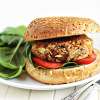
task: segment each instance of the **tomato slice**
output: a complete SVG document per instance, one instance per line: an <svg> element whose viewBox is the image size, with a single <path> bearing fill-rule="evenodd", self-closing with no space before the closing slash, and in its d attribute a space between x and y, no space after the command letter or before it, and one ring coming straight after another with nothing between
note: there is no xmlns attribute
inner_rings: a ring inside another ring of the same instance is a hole
<svg viewBox="0 0 100 100"><path fill-rule="evenodd" d="M62 67L62 63L58 63L48 62L36 57L34 57L33 56L32 61L39 65L43 68L52 68L53 69Z"/></svg>
<svg viewBox="0 0 100 100"><path fill-rule="evenodd" d="M96 58L96 55L93 51L92 55L89 56L85 58L77 60L78 61L74 61L78 64L89 64L93 62Z"/></svg>

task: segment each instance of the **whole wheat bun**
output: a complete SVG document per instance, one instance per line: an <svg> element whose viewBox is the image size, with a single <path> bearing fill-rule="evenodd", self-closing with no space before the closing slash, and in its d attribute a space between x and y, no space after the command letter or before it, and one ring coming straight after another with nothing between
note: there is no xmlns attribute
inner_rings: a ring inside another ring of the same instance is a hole
<svg viewBox="0 0 100 100"><path fill-rule="evenodd" d="M85 79L92 76L93 75L98 74L96 73L100 72L100 51L96 50L95 51L95 52L97 56L96 60L92 63L87 65L82 65L78 67L71 68L67 68L63 69L62 68L56 69L44 69L36 67L35 67L30 63L28 59L26 61L26 70L29 75L34 79L39 81L43 83L52 84L58 84L69 83Z"/></svg>
<svg viewBox="0 0 100 100"><path fill-rule="evenodd" d="M70 36L75 35L86 34L90 32L100 32L100 26L94 21L90 19L86 18L70 17L46 17L44 18L38 18L34 20L30 23L24 36L25 40L28 41L38 40L47 39L55 38L60 37Z"/></svg>

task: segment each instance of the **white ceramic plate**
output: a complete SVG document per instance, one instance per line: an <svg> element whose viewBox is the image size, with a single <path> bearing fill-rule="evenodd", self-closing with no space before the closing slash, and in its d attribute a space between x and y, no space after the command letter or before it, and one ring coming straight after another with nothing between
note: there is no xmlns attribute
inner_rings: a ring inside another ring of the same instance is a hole
<svg viewBox="0 0 100 100"><path fill-rule="evenodd" d="M11 80L7 80L0 78L0 82L4 84L5 84L15 87L27 89L40 90L49 90L60 89L67 88L80 85L84 84L95 79L100 79L100 74L98 74L96 75L91 77L87 79L76 82L71 83L67 84L57 85L49 85L40 83L34 80L33 80L27 76L28 77L24 80L13 79ZM100 33L94 35L90 35L90 37L94 39L94 46L99 49L100 49L100 42L99 41Z"/></svg>
<svg viewBox="0 0 100 100"><path fill-rule="evenodd" d="M0 78L0 82L4 84L6 84L10 86L21 88L27 89L38 90L49 90L62 89L71 87L81 85L96 79L98 80L100 78L100 74L99 74L97 75L96 75L90 78L80 81L72 83L59 85L51 85L43 84L31 79L31 78L28 77L24 80L13 79L11 80L7 80Z"/></svg>

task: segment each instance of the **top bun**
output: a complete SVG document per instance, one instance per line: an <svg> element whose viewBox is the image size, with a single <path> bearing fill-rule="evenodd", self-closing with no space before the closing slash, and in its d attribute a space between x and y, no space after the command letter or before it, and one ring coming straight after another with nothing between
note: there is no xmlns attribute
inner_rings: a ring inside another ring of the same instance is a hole
<svg viewBox="0 0 100 100"><path fill-rule="evenodd" d="M28 41L38 40L49 39L53 38L62 37L76 35L86 34L92 32L100 32L100 26L94 21L90 19L86 18L70 17L46 17L44 18L37 18L30 23L24 36L25 40Z"/></svg>

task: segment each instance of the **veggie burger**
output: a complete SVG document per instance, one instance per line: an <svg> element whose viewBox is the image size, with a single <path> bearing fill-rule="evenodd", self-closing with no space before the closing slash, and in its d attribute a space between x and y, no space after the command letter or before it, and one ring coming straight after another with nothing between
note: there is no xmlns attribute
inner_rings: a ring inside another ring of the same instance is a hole
<svg viewBox="0 0 100 100"><path fill-rule="evenodd" d="M60 84L73 82L87 78L99 72L100 66L100 52L96 49L93 48L93 44L92 39L87 36L87 33L91 33L91 34L95 32L100 32L100 27L96 22L92 20L87 18L69 17L46 17L44 18L38 18L34 20L30 23L24 36L26 42L27 41L29 46L30 45L31 45L29 50L26 52L30 52L30 60L27 56L26 61L26 70L29 75L34 79L39 81L43 83L54 84Z"/></svg>

